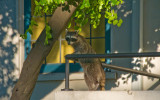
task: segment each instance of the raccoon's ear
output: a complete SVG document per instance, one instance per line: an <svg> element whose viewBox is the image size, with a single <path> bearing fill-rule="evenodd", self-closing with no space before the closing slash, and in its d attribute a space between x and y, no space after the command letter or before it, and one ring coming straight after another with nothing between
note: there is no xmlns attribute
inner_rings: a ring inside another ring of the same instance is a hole
<svg viewBox="0 0 160 100"><path fill-rule="evenodd" d="M79 30L75 30L76 34L77 36L79 32Z"/></svg>
<svg viewBox="0 0 160 100"><path fill-rule="evenodd" d="M77 35L79 32L79 30L76 30Z"/></svg>
<svg viewBox="0 0 160 100"><path fill-rule="evenodd" d="M79 31L77 30L74 31L75 36L78 36Z"/></svg>

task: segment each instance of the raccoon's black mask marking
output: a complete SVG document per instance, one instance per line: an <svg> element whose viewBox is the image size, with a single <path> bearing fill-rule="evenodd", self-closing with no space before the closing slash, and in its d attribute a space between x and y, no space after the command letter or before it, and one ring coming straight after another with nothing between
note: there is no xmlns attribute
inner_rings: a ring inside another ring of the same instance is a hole
<svg viewBox="0 0 160 100"><path fill-rule="evenodd" d="M71 43L72 42L76 42L77 40L77 34L78 36L77 32L67 32L66 36L65 37L65 38L68 43L69 46Z"/></svg>

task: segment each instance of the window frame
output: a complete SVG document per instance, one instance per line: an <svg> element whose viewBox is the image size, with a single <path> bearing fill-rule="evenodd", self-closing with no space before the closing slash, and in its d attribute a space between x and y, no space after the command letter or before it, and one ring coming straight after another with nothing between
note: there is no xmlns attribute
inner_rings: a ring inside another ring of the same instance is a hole
<svg viewBox="0 0 160 100"><path fill-rule="evenodd" d="M65 63L62 63L61 60L61 49L62 41L66 40L61 37L63 36L60 36L59 41L60 57L60 63L47 63L46 59L45 58L45 63L43 64L42 65L40 72L41 73L55 73L59 72L57 73L65 72ZM91 47L92 45L92 40L95 39L105 39L105 44L104 42L105 48L105 53L110 53L110 47L111 49L110 42L110 28L111 28L110 24L107 23L107 19L105 19L105 33L104 37L92 37L92 27L90 23L90 37L85 38L88 39L89 39ZM27 1L27 4L25 4L26 7L24 9L24 15L25 13L24 22L24 31L26 31L26 30L29 26L29 22L32 16L31 15L31 10L28 10L29 8L31 9L31 0ZM37 40L31 40L31 36L30 33L27 33L27 39L25 40L25 44L24 49L25 47L24 56L26 60L27 56L29 53L31 49L31 42L35 42ZM71 74L73 72L79 72L83 71L83 70L77 62L76 64L70 63L71 71L70 69ZM110 59L105 59L105 63L109 63L110 61ZM45 21L47 17L51 15L45 15Z"/></svg>

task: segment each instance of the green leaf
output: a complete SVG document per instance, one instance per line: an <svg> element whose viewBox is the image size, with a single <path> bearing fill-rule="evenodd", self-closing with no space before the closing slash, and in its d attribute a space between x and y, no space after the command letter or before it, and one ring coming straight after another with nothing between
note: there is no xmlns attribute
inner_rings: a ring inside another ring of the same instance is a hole
<svg viewBox="0 0 160 100"><path fill-rule="evenodd" d="M120 27L121 25L121 23L118 23L117 26Z"/></svg>
<svg viewBox="0 0 160 100"><path fill-rule="evenodd" d="M80 8L80 9L84 9L85 6L83 4Z"/></svg>
<svg viewBox="0 0 160 100"><path fill-rule="evenodd" d="M49 25L47 25L46 28L47 31L50 31L51 29Z"/></svg>
<svg viewBox="0 0 160 100"><path fill-rule="evenodd" d="M117 13L114 13L113 15L115 20L116 18L117 20L118 15L117 17Z"/></svg>
<svg viewBox="0 0 160 100"><path fill-rule="evenodd" d="M122 25L123 22L122 18L121 20L120 18L119 23L121 23Z"/></svg>
<svg viewBox="0 0 160 100"><path fill-rule="evenodd" d="M92 20L90 20L90 24L93 24L95 22Z"/></svg>
<svg viewBox="0 0 160 100"><path fill-rule="evenodd" d="M89 8L90 6L89 0L83 0L83 2L80 8L80 9Z"/></svg>
<svg viewBox="0 0 160 100"><path fill-rule="evenodd" d="M52 37L51 33L49 33L46 35L48 39L52 39Z"/></svg>
<svg viewBox="0 0 160 100"><path fill-rule="evenodd" d="M114 6L116 5L117 1L118 0L111 0L111 5Z"/></svg>
<svg viewBox="0 0 160 100"><path fill-rule="evenodd" d="M82 26L85 26L83 25L87 24L88 20L88 18L87 18L82 22Z"/></svg>
<svg viewBox="0 0 160 100"><path fill-rule="evenodd" d="M95 24L93 24L93 28L97 28L97 25Z"/></svg>
<svg viewBox="0 0 160 100"><path fill-rule="evenodd" d="M114 20L114 17L112 16L108 18L110 19L108 20Z"/></svg>
<svg viewBox="0 0 160 100"><path fill-rule="evenodd" d="M75 17L77 17L79 15L79 11L76 11L76 13Z"/></svg>
<svg viewBox="0 0 160 100"><path fill-rule="evenodd" d="M94 19L95 17L92 13L90 16L91 19Z"/></svg>
<svg viewBox="0 0 160 100"><path fill-rule="evenodd" d="M28 31L32 36L33 33L31 29L29 29Z"/></svg>
<svg viewBox="0 0 160 100"><path fill-rule="evenodd" d="M82 22L82 19L77 19L74 21L78 24Z"/></svg>
<svg viewBox="0 0 160 100"><path fill-rule="evenodd" d="M79 29L79 26L74 26L74 29L77 30Z"/></svg>
<svg viewBox="0 0 160 100"><path fill-rule="evenodd" d="M48 45L48 38L46 36L45 41L45 43L43 44Z"/></svg>
<svg viewBox="0 0 160 100"><path fill-rule="evenodd" d="M45 6L44 12L47 13L48 9L49 9L48 6Z"/></svg>
<svg viewBox="0 0 160 100"><path fill-rule="evenodd" d="M110 20L107 21L109 22L107 23L112 24L112 21Z"/></svg>
<svg viewBox="0 0 160 100"><path fill-rule="evenodd" d="M68 28L72 27L71 26L71 20L68 24Z"/></svg>
<svg viewBox="0 0 160 100"><path fill-rule="evenodd" d="M61 0L61 3L64 4L65 2L65 0Z"/></svg>
<svg viewBox="0 0 160 100"><path fill-rule="evenodd" d="M91 7L90 6L89 0L86 0L85 7L87 8Z"/></svg>
<svg viewBox="0 0 160 100"><path fill-rule="evenodd" d="M106 14L105 13L105 18L109 19L108 18L110 17Z"/></svg>
<svg viewBox="0 0 160 100"><path fill-rule="evenodd" d="M56 0L56 3L59 4L60 4L60 0Z"/></svg>
<svg viewBox="0 0 160 100"><path fill-rule="evenodd" d="M43 8L41 6L38 7L39 11Z"/></svg>
<svg viewBox="0 0 160 100"><path fill-rule="evenodd" d="M119 28L123 22L123 21L124 20L120 19L117 25Z"/></svg>
<svg viewBox="0 0 160 100"><path fill-rule="evenodd" d="M104 12L109 16L113 15L111 14L113 13L108 12Z"/></svg>
<svg viewBox="0 0 160 100"><path fill-rule="evenodd" d="M24 39L27 39L27 34L24 34Z"/></svg>
<svg viewBox="0 0 160 100"><path fill-rule="evenodd" d="M125 2L122 0L120 0L121 4L123 4Z"/></svg>
<svg viewBox="0 0 160 100"><path fill-rule="evenodd" d="M113 8L111 12L112 12L113 15L114 13L114 9Z"/></svg>
<svg viewBox="0 0 160 100"><path fill-rule="evenodd" d="M31 30L32 30L32 26L34 25L29 25L28 31Z"/></svg>
<svg viewBox="0 0 160 100"><path fill-rule="evenodd" d="M21 34L20 37L24 38L22 39L27 39L27 34L25 33L26 34Z"/></svg>
<svg viewBox="0 0 160 100"><path fill-rule="evenodd" d="M80 14L79 13L78 18L81 18L82 16L82 14Z"/></svg>
<svg viewBox="0 0 160 100"><path fill-rule="evenodd" d="M38 26L37 22L32 19L31 21L31 25L33 25Z"/></svg>
<svg viewBox="0 0 160 100"><path fill-rule="evenodd" d="M105 5L108 5L109 4L109 0L107 0Z"/></svg>
<svg viewBox="0 0 160 100"><path fill-rule="evenodd" d="M35 1L35 5L39 5L38 1L36 0Z"/></svg>
<svg viewBox="0 0 160 100"><path fill-rule="evenodd" d="M78 28L79 32L83 29L79 28L79 30Z"/></svg>
<svg viewBox="0 0 160 100"><path fill-rule="evenodd" d="M20 34L20 37L24 39L24 35L22 34Z"/></svg>
<svg viewBox="0 0 160 100"><path fill-rule="evenodd" d="M120 3L120 1L117 1L116 5L119 5Z"/></svg>
<svg viewBox="0 0 160 100"><path fill-rule="evenodd" d="M114 20L113 23L113 25L116 25L118 22L118 20Z"/></svg>
<svg viewBox="0 0 160 100"><path fill-rule="evenodd" d="M98 17L99 18L101 18L101 14L99 12Z"/></svg>

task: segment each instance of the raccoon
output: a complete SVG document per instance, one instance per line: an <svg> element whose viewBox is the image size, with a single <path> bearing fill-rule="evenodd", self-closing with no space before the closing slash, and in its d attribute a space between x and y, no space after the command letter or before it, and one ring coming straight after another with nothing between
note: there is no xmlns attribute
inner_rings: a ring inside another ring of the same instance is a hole
<svg viewBox="0 0 160 100"><path fill-rule="evenodd" d="M105 73L102 67L102 65L100 61L100 59L96 58L79 58L78 61L83 69L84 71L84 78L87 85L90 91L91 90L98 90L96 89L100 88L100 90L105 90ZM72 54L96 54L96 53L88 43L83 36L82 36L78 34L80 32L76 31L70 32L66 30L66 33L65 38L68 44L69 45L70 45L74 48L75 52Z"/></svg>

